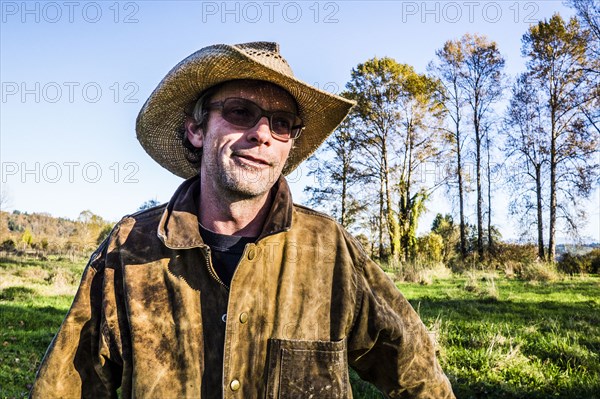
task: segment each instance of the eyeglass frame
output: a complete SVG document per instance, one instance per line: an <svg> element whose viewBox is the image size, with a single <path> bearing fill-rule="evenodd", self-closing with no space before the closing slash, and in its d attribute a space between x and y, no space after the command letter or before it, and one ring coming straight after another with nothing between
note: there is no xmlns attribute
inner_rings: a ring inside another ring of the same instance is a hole
<svg viewBox="0 0 600 399"><path fill-rule="evenodd" d="M279 110L275 111L267 111L254 102L245 98L235 97L229 97L219 101L209 103L206 107L207 110L217 109L221 109L221 117L226 121L232 125L248 129L256 126L262 117L266 117L269 122L269 129L273 138L285 142L297 139L302 133L305 127L305 126L301 118L296 114L291 112ZM240 100L251 104L260 110L260 114L254 124L250 126L239 125L224 118L222 112L225 102L230 100ZM272 118L276 113L280 113L291 115L300 121L300 124L292 125L290 128L290 132L289 137L285 137L275 132L272 127ZM293 131L297 131L296 135Z"/></svg>

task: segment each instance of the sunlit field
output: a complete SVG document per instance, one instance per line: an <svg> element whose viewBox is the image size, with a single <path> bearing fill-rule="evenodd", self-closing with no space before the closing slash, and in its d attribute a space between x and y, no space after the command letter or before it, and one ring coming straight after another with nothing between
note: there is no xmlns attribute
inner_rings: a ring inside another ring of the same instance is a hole
<svg viewBox="0 0 600 399"><path fill-rule="evenodd" d="M505 278L494 272L466 272L433 279L428 284L398 283L399 288L417 310L437 341L440 361L451 381L458 398L600 398L600 276L561 276L557 281L542 283ZM69 307L85 262L53 258L44 261L16 258L0 258L0 398L19 398L27 395L37 369L46 349ZM383 396L351 372L354 398L377 398Z"/></svg>

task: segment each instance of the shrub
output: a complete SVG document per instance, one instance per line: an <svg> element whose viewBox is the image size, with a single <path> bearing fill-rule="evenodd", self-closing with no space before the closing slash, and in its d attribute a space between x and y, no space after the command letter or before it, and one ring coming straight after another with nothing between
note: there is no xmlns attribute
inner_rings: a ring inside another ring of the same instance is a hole
<svg viewBox="0 0 600 399"><path fill-rule="evenodd" d="M78 275L70 270L66 269L58 268L49 273L47 278L45 280L50 284L56 287L62 287L76 284L78 281Z"/></svg>
<svg viewBox="0 0 600 399"><path fill-rule="evenodd" d="M409 262L398 262L398 266L396 270L396 281L416 282L420 282L422 279L422 273L425 269L425 265L420 262L407 261Z"/></svg>
<svg viewBox="0 0 600 399"><path fill-rule="evenodd" d="M600 270L600 249L595 249L584 255L573 255L569 253L565 253L560 259L557 266L559 271L570 274L570 275L584 273L598 273Z"/></svg>
<svg viewBox="0 0 600 399"><path fill-rule="evenodd" d="M558 271L572 275L574 274L586 273L588 268L588 262L580 255L573 255L569 253L564 253L561 257L557 265Z"/></svg>
<svg viewBox="0 0 600 399"><path fill-rule="evenodd" d="M476 293L478 293L480 288L479 287L479 280L477 274L473 272L468 272L466 275L467 278L465 282L464 287L465 291Z"/></svg>
<svg viewBox="0 0 600 399"><path fill-rule="evenodd" d="M506 262L505 262L501 265L504 273L507 278L511 279L521 275L522 273L523 263L515 261L510 260Z"/></svg>
<svg viewBox="0 0 600 399"><path fill-rule="evenodd" d="M466 278L463 288L466 291L478 295L481 300L489 302L496 302L499 298L499 292L495 282L496 276L495 272L484 272L471 270L464 274Z"/></svg>
<svg viewBox="0 0 600 399"><path fill-rule="evenodd" d="M46 270L37 266L33 267L27 267L19 269L15 274L20 277L28 279L36 283L44 283L50 279L50 273Z"/></svg>
<svg viewBox="0 0 600 399"><path fill-rule="evenodd" d="M476 253L471 253L463 260L458 253L453 257L448 260L448 265L452 272L457 273L463 273L470 270L482 270L484 269L483 265L479 262L478 257Z"/></svg>
<svg viewBox="0 0 600 399"><path fill-rule="evenodd" d="M36 294L35 290L27 287L19 286L13 286L4 289L0 291L0 300L5 300L10 301L31 299Z"/></svg>
<svg viewBox="0 0 600 399"><path fill-rule="evenodd" d="M434 278L446 278L450 276L451 272L444 264L440 262L430 265L415 261L410 261L406 262L399 262L399 265L394 274L394 281L401 281L418 283L422 285L428 285L432 283Z"/></svg>
<svg viewBox="0 0 600 399"><path fill-rule="evenodd" d="M529 263L523 263L520 273L518 277L524 280L536 282L549 282L558 280L559 278L556 268L553 263L537 262L533 262Z"/></svg>
<svg viewBox="0 0 600 399"><path fill-rule="evenodd" d="M16 245L14 241L11 239L7 239L0 244L0 250L8 252L11 252L15 250L16 249Z"/></svg>
<svg viewBox="0 0 600 399"><path fill-rule="evenodd" d="M489 302L494 302L499 300L499 292L497 287L495 283L495 279L492 275L491 277L485 277L483 278L486 283L485 289L480 293L481 298Z"/></svg>
<svg viewBox="0 0 600 399"><path fill-rule="evenodd" d="M504 264L510 262L514 262L531 263L537 261L537 247L532 244L517 244L501 242L496 242L496 251L494 257L495 260L501 264Z"/></svg>
<svg viewBox="0 0 600 399"><path fill-rule="evenodd" d="M592 273L596 274L600 273L600 248L593 250L585 256L589 256L591 260L590 265L590 273Z"/></svg>
<svg viewBox="0 0 600 399"><path fill-rule="evenodd" d="M443 261L443 256L444 242L442 236L436 233L432 232L425 236L419 237L417 238L418 254L419 258L423 260L428 263L435 263Z"/></svg>

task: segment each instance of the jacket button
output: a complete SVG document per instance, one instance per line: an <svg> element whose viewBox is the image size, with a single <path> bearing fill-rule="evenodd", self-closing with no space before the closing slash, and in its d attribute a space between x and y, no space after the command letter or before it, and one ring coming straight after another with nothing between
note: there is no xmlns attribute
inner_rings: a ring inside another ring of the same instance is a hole
<svg viewBox="0 0 600 399"><path fill-rule="evenodd" d="M250 249L247 256L249 260L253 260L255 257L256 253L254 249Z"/></svg>
<svg viewBox="0 0 600 399"><path fill-rule="evenodd" d="M227 315L228 314L223 314L221 318L222 320L222 322L226 323Z"/></svg>
<svg viewBox="0 0 600 399"><path fill-rule="evenodd" d="M249 317L247 312L242 312L239 317L240 322L242 323L246 323Z"/></svg>
<svg viewBox="0 0 600 399"><path fill-rule="evenodd" d="M230 389L233 391L237 391L241 387L241 383L236 379L235 379L230 382Z"/></svg>

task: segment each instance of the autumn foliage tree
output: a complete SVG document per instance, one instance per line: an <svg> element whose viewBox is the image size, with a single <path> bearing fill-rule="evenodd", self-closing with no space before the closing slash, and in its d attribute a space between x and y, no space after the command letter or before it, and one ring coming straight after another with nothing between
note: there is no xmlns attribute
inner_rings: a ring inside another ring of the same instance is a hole
<svg viewBox="0 0 600 399"><path fill-rule="evenodd" d="M391 253L394 258L400 251L399 226L393 214L392 187L391 175L393 164L393 157L400 127L400 104L403 94L402 88L404 76L411 72L409 66L400 64L390 58L374 58L353 68L351 75L351 80L346 84L348 97L357 101L356 112L356 127L361 134L356 136L360 143L361 155L361 166L369 172L370 177L378 182L379 188L377 195L379 212L379 258L385 258L383 235L387 228Z"/></svg>
<svg viewBox="0 0 600 399"><path fill-rule="evenodd" d="M358 102L355 111L355 137L360 148L361 159L360 166L378 184L379 190L377 194L379 209L379 256L384 258L383 232L387 230L390 253L393 259L410 257L416 247L416 229L419 218L424 211L429 192L422 183L422 175L417 172L429 161L440 155L439 125L440 107L434 95L438 83L425 75L416 73L411 66L398 63L390 58L374 58L352 69L351 79L347 86L348 96Z"/></svg>
<svg viewBox="0 0 600 399"><path fill-rule="evenodd" d="M397 188L398 192L398 220L400 236L400 243L403 250L402 259L406 260L414 258L417 245L417 234L418 220L425 210L425 204L432 192L444 182L440 176L436 176L433 182L427 181L425 172L428 166L437 164L445 155L440 126L444 111L436 96L439 91L439 82L425 75L413 73L406 77L404 85L406 96L402 104L402 114L400 141L400 161L397 169L399 175Z"/></svg>
<svg viewBox="0 0 600 399"><path fill-rule="evenodd" d="M549 248L548 259L554 262L556 250L556 229L559 215L566 222L565 227L572 231L576 231L581 220L581 210L577 211L578 199L590 196L598 170L598 163L593 159L598 150L598 135L589 122L586 117L597 100L597 90L590 90L590 77L586 67L590 65L588 45L591 39L589 31L582 29L576 17L566 22L560 15L556 14L550 18L530 27L528 31L523 37L522 53L527 59L527 78L536 86L540 88L544 101L544 114L549 131L547 141L549 152Z"/></svg>

